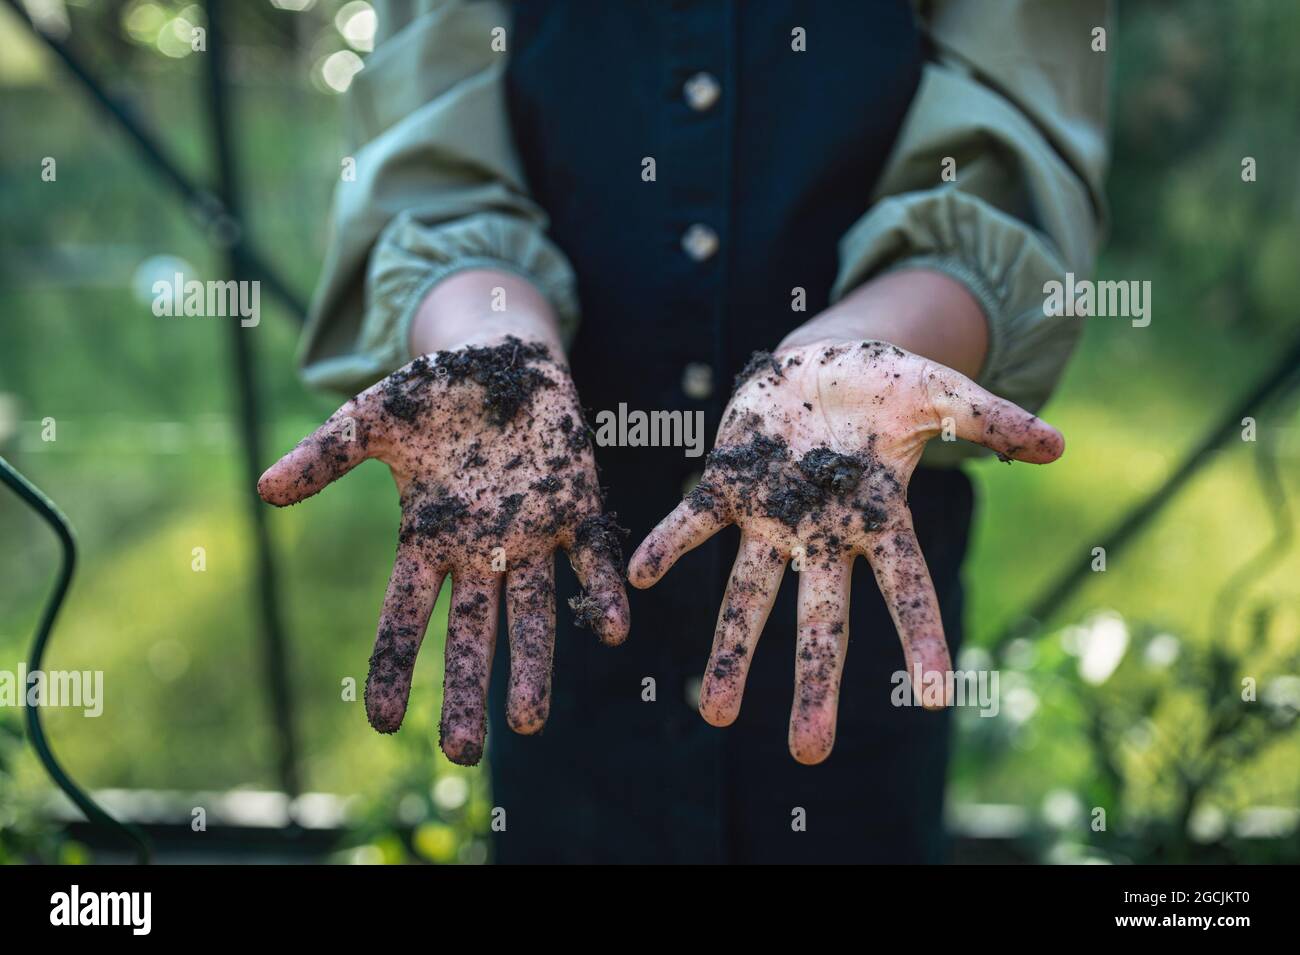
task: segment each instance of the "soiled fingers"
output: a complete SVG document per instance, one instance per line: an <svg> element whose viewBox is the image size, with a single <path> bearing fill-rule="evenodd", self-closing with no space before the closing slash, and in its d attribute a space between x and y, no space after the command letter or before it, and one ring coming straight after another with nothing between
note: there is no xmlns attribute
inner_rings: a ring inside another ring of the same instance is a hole
<svg viewBox="0 0 1300 955"><path fill-rule="evenodd" d="M452 569L452 603L448 621L440 744L450 761L474 766L482 756L486 733L487 692L495 645L501 577ZM366 689L367 715L373 727L382 733L396 732L406 711L416 658L445 575L425 562L417 545L401 544L385 601ZM511 729L522 734L535 734L543 728L549 715L555 632L555 590L552 554L522 560L505 575L510 664L506 717Z"/></svg>
<svg viewBox="0 0 1300 955"><path fill-rule="evenodd" d="M715 726L729 726L738 716L751 660L777 594L786 566L786 558L769 544L758 538L747 535L742 539L720 610L712 649L701 688L699 710L705 720Z"/></svg>
<svg viewBox="0 0 1300 955"><path fill-rule="evenodd" d="M511 569L506 578L507 617L509 630L510 678L507 699L507 720L512 730L524 734L534 734L542 729L549 714L555 634L555 593L553 556L548 554L543 557L530 559Z"/></svg>
<svg viewBox="0 0 1300 955"><path fill-rule="evenodd" d="M453 571L452 604L449 616L446 646L443 699L440 723L440 746L445 755L454 763L469 766L476 765L482 757L486 733L487 691L495 645L498 614L499 579L495 576L479 577Z"/></svg>
<svg viewBox="0 0 1300 955"><path fill-rule="evenodd" d="M844 556L802 571L799 580L794 702L792 706L788 738L790 752L798 762L808 765L820 763L830 755L835 741L839 693L848 639L850 589L852 557Z"/></svg>
<svg viewBox="0 0 1300 955"><path fill-rule="evenodd" d="M1031 463L1050 463L1060 457L1064 450L1064 438L1057 429L1014 404L989 392L959 373L934 364L927 373L927 386L936 412L942 417L951 417L958 437L984 446L1006 458Z"/></svg>
<svg viewBox="0 0 1300 955"><path fill-rule="evenodd" d="M578 626L590 628L603 643L611 646L621 644L627 637L630 627L630 614L622 570L622 535L627 532L618 526L614 514L598 514L587 517L579 524L572 542L567 548L568 557L582 587L582 593L569 602Z"/></svg>
<svg viewBox="0 0 1300 955"><path fill-rule="evenodd" d="M887 528L873 538L871 543L863 552L873 569L879 588L894 622L902 645L908 676L916 693L938 681L944 689L942 695L925 694L921 697L928 708L949 705L947 686L951 663L934 586L913 528L910 513L903 507L891 520Z"/></svg>
<svg viewBox="0 0 1300 955"><path fill-rule="evenodd" d="M258 494L267 502L276 506L285 506L297 503L315 494L373 455L368 419L358 401L354 399L343 405L322 425L265 471L258 483Z"/></svg>
<svg viewBox="0 0 1300 955"><path fill-rule="evenodd" d="M416 546L404 542L399 548L382 610L365 690L366 714L372 726L381 733L393 733L400 727L406 711L416 658L427 628L429 618L444 579L443 573L429 566Z"/></svg>
<svg viewBox="0 0 1300 955"><path fill-rule="evenodd" d="M701 483L656 526L636 550L629 564L628 578L635 587L642 589L652 586L686 553L701 545L729 523L722 504L705 483Z"/></svg>

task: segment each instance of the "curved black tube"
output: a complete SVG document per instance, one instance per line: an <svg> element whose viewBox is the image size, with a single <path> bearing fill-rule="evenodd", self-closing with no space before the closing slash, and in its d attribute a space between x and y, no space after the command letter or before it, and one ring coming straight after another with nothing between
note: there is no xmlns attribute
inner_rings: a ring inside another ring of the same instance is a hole
<svg viewBox="0 0 1300 955"><path fill-rule="evenodd" d="M62 559L55 588L44 608L34 639L28 665L29 673L40 670L55 619L69 589L76 563L76 545L70 524L49 498L0 456L0 478L51 527L61 543ZM91 823L119 833L129 841L137 853L137 861L144 865L149 862L151 850L146 836L135 826L116 819L94 801L92 797L78 786L61 766L51 750L41 723L40 706L26 706L26 725L34 750L53 781L84 814Z"/></svg>

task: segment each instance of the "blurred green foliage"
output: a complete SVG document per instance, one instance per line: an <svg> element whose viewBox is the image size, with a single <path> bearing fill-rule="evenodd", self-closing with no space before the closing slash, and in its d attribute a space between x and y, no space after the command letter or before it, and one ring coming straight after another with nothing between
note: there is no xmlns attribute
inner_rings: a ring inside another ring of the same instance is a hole
<svg viewBox="0 0 1300 955"><path fill-rule="evenodd" d="M1229 442L1151 528L1058 610L1041 634L989 653L994 638L1060 569L1088 555L1102 530L1166 477L1214 419L1275 361L1279 346L1297 333L1300 126L1300 65L1289 49L1300 28L1300 5L1270 0L1123 3L1110 51L1116 71L1110 243L1100 277L1152 281L1155 317L1148 329L1097 318L1046 415L1068 435L1067 456L1048 470L977 464L978 522L968 566L970 658L1000 667L1004 705L996 720L961 711L951 801L1014 805L1040 857L1154 861L1299 858L1294 816L1276 840L1251 838L1231 822L1242 810L1300 805L1300 747L1283 705L1264 698L1296 673L1300 557L1287 545L1252 563L1277 531L1278 499L1254 480L1254 444ZM0 450L54 496L79 530L83 564L52 646L49 667L104 669L108 703L97 721L50 710L47 729L60 756L88 786L200 790L274 787L273 746L254 613L223 320L158 320L136 288L176 258L200 276L218 276L222 263L188 215L64 74L1 8L0 129L21 131L0 148L0 316ZM418 664L407 723L400 735L377 737L342 689L349 677L360 686L392 556L396 495L381 466L369 464L300 513L269 515L280 555L306 786L360 798L344 861L482 861L490 802L484 775L449 765L434 745L446 595ZM262 2L236 5L238 156L255 240L296 289L309 290L323 252L326 208L344 150L338 98L329 91L324 63L350 51L333 1L293 13ZM70 3L68 39L198 175L210 179L199 55L167 55L157 39L178 17L202 20L186 3ZM0 498L0 669L22 661L57 555L34 516ZM293 375L296 324L266 297L254 338L269 427L267 455L292 443L335 407L333 396L306 394ZM72 856L33 808L49 786L18 742L18 721L0 711L0 860ZM1295 496L1300 429L1293 401L1259 410L1258 428L1281 464L1274 492ZM1100 683L1081 676L1089 650L1123 634L1124 651ZM1227 612L1217 595L1244 565ZM40 180L44 156L58 158L57 182ZM1242 678L1261 688L1255 705L1241 701ZM192 548L206 548L207 571L191 570ZM1243 158L1256 159L1258 181L1242 182ZM45 418L57 422L57 442L40 439ZM1091 828L1095 807L1106 809L1107 829Z"/></svg>

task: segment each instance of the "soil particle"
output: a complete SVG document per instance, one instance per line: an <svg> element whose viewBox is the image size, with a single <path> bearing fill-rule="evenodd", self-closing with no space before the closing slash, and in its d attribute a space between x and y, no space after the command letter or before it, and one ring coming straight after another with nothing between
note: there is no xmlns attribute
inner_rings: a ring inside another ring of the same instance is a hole
<svg viewBox="0 0 1300 955"><path fill-rule="evenodd" d="M372 656L364 693L365 702L372 726L379 732L386 734L396 732L401 723L401 713L405 706L403 678L408 678L415 662L419 636L410 626L384 626L379 632Z"/></svg>
<svg viewBox="0 0 1300 955"><path fill-rule="evenodd" d="M715 662L712 673L714 678L723 681L727 681L738 673L739 665L736 655L729 651L719 654Z"/></svg>
<svg viewBox="0 0 1300 955"><path fill-rule="evenodd" d="M380 630L374 650L369 661L372 669L371 678L374 683L386 685L390 684L414 665L416 654L414 643L415 633L413 628L385 626Z"/></svg>
<svg viewBox="0 0 1300 955"><path fill-rule="evenodd" d="M484 611L488 601L486 596L481 592L477 592L470 598L455 605L454 609L458 615L478 620L484 618ZM468 660L473 658L466 650L465 655Z"/></svg>
<svg viewBox="0 0 1300 955"><path fill-rule="evenodd" d="M819 487L838 495L843 495L855 490L861 479L864 469L863 463L854 456L839 454L824 446L809 451L799 462L799 468L808 480Z"/></svg>
<svg viewBox="0 0 1300 955"><path fill-rule="evenodd" d="M566 414L559 420L559 429L565 436L565 440L568 450L574 454L580 454L590 448L590 440L589 429L585 421L575 422L571 415Z"/></svg>
<svg viewBox="0 0 1300 955"><path fill-rule="evenodd" d="M500 539L509 531L525 500L525 495L521 493L514 493L501 498L495 520L480 530L477 536L479 539L486 538Z"/></svg>
<svg viewBox="0 0 1300 955"><path fill-rule="evenodd" d="M730 482L745 478L755 479L764 475L770 466L789 460L791 455L787 443L780 436L772 437L756 431L745 444L717 447L706 457L706 467L718 468L726 474ZM753 422L745 421L747 427L759 422L755 414Z"/></svg>
<svg viewBox="0 0 1300 955"><path fill-rule="evenodd" d="M394 418L411 424L429 407L427 394L417 395L401 386L395 378L391 378L384 387L383 407L386 412Z"/></svg>
<svg viewBox="0 0 1300 955"><path fill-rule="evenodd" d="M430 500L423 501L415 506L409 514L400 534L401 541L406 542L414 536L432 538L443 532L452 530L459 520L464 517L468 509L464 502L453 496L440 494Z"/></svg>
<svg viewBox="0 0 1300 955"><path fill-rule="evenodd" d="M760 372L771 371L775 377L769 380L773 385L778 384L780 379L784 377L780 364L769 351L754 351L741 370L735 377L733 385L733 391L739 390L739 388Z"/></svg>
<svg viewBox="0 0 1300 955"><path fill-rule="evenodd" d="M563 482L558 478L553 475L547 475L531 485L532 489L536 490L548 495L554 494L562 488Z"/></svg>
<svg viewBox="0 0 1300 955"><path fill-rule="evenodd" d="M819 525L838 517L839 526L849 533L859 519L869 533L885 528L893 497L903 497L904 490L891 470L879 462L873 451L877 435L869 435L866 448L851 454L841 454L826 446L815 447L796 460L783 437L764 434L760 417L751 413L735 422L737 430L748 437L744 443L725 444L714 449L706 460L706 476L685 499L693 511L716 513L730 502L745 513L773 518L795 531L806 518ZM832 554L843 547L840 535L822 532L818 535ZM818 548L806 551L807 557L824 552Z"/></svg>
<svg viewBox="0 0 1300 955"><path fill-rule="evenodd" d="M578 628L596 630L598 624L603 617L603 611L601 605L585 591L577 595L569 598L568 603L573 614L574 623Z"/></svg>
<svg viewBox="0 0 1300 955"><path fill-rule="evenodd" d="M622 541L631 531L618 525L615 513L601 514L588 516L579 524L575 533L575 549L585 551L607 559L616 567L623 567Z"/></svg>
<svg viewBox="0 0 1300 955"><path fill-rule="evenodd" d="M826 501L826 491L804 480L787 480L780 486L771 490L766 499L764 507L764 515L778 520L792 529L797 528L800 522L807 514L823 505Z"/></svg>
<svg viewBox="0 0 1300 955"><path fill-rule="evenodd" d="M881 507L868 501L861 504L859 508L865 530L869 532L875 532L884 528L888 519L888 513Z"/></svg>
<svg viewBox="0 0 1300 955"><path fill-rule="evenodd" d="M426 356L421 356L406 367L390 375L385 381L382 403L385 411L392 417L407 423L413 423L429 406L430 400L429 387L440 375Z"/></svg>
<svg viewBox="0 0 1300 955"><path fill-rule="evenodd" d="M896 346L884 342L876 341L862 342L861 349L868 351L868 357L873 358L878 358L886 355L890 355L900 358L905 357L905 353Z"/></svg>
<svg viewBox="0 0 1300 955"><path fill-rule="evenodd" d="M710 456L710 463L722 467L736 481L756 490L761 487L762 513L794 529L808 515L838 498L846 497L856 490L869 464L862 457L839 454L826 447L816 448L804 455L792 469L788 465L791 454L783 439L768 437L760 433L752 436L748 444L717 450Z"/></svg>
<svg viewBox="0 0 1300 955"><path fill-rule="evenodd" d="M706 513L718 514L725 506L715 487L706 479L700 479L686 496L685 500L690 508L697 513Z"/></svg>
<svg viewBox="0 0 1300 955"><path fill-rule="evenodd" d="M500 428L511 421L539 388L552 386L552 382L539 370L530 366L530 362L549 360L549 354L542 344L526 343L512 336L499 345L488 347L471 346L453 351L437 353L437 375L452 383L472 381L485 388L484 408L489 421Z"/></svg>

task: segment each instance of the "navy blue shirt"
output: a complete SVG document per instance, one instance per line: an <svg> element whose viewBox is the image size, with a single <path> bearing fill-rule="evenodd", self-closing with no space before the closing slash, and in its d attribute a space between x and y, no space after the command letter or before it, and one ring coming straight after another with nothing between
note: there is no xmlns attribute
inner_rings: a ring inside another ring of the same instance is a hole
<svg viewBox="0 0 1300 955"><path fill-rule="evenodd" d="M639 2L521 0L516 6L507 89L511 123L533 195L552 217L551 236L575 267L583 318L570 358L580 395L588 408L703 411L710 444L735 375L755 349L767 349L828 305L840 238L863 213L917 85L924 52L908 0L845 2L698 0ZM707 725L693 707L738 536L734 527L685 557L655 589L631 593L632 632L626 645L610 650L572 626L560 603L552 714L544 735L522 738L497 727L488 734L495 803L507 807L507 830L494 836L497 861L936 861L942 857L941 814L949 716L890 706L887 681L904 663L896 632L865 563L856 567L836 748L822 766L800 766L787 751L787 727L793 692L796 574L788 573L754 657L740 718L726 730ZM961 473L919 471L909 493L917 533L932 571L953 653L961 641L959 571L971 515L971 488ZM704 462L675 448L601 447L596 451L609 506L625 525L646 531L672 509ZM498 654L491 713L503 713L506 654ZM578 592L567 566L557 576L561 594ZM801 809L807 830L791 827Z"/></svg>

